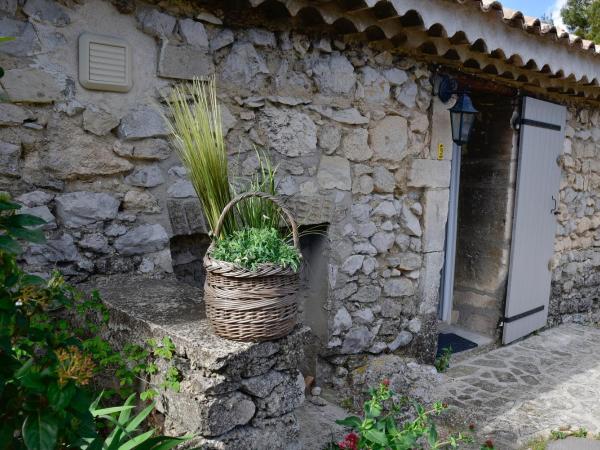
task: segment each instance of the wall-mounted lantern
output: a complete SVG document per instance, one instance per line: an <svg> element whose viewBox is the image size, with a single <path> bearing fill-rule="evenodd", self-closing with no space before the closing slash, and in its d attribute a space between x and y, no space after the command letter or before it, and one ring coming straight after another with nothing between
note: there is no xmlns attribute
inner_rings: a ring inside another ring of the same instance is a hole
<svg viewBox="0 0 600 450"><path fill-rule="evenodd" d="M453 94L458 94L457 102L450 108L451 119L452 139L457 145L462 146L468 142L475 120L475 116L478 111L474 107L470 98L465 89L459 89L458 82L446 75L440 74L436 74L434 80L434 92L440 99L444 103L448 102Z"/></svg>

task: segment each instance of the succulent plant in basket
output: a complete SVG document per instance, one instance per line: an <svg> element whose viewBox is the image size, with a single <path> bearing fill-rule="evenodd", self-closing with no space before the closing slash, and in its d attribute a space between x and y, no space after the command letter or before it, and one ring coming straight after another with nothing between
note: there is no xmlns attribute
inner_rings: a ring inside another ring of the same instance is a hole
<svg viewBox="0 0 600 450"><path fill-rule="evenodd" d="M175 87L167 101L171 114L166 119L172 133L174 145L189 175L201 203L211 234L212 242L204 258L204 265L207 273L204 294L207 316L216 334L226 338L245 341L257 341L275 339L289 334L296 322L297 311L296 296L301 265L298 228L292 216L275 195L275 169L267 157L259 154L260 172L252 181L247 191L237 195L229 180L225 143L221 125L221 116L214 78L206 82L195 80L190 84ZM283 218L291 232L280 227Z"/></svg>

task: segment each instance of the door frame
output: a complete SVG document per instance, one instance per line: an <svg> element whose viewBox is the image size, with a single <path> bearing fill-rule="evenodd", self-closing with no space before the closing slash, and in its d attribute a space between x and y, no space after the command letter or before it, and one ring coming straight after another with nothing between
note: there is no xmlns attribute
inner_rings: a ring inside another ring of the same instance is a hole
<svg viewBox="0 0 600 450"><path fill-rule="evenodd" d="M442 321L450 324L452 314L454 287L456 252L458 217L458 205L460 185L461 147L454 142L452 146L451 173L449 192L449 204L446 231L444 261L441 278L440 289L440 300L438 310L438 318Z"/></svg>

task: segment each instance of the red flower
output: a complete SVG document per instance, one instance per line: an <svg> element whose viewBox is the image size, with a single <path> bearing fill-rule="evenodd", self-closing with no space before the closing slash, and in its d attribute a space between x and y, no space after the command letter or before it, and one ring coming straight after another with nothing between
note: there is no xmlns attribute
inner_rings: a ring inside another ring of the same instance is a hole
<svg viewBox="0 0 600 450"><path fill-rule="evenodd" d="M469 428L471 431L475 429L475 425L474 423L470 423L469 426Z"/></svg>
<svg viewBox="0 0 600 450"><path fill-rule="evenodd" d="M358 450L358 446L359 436L354 432L350 432L350 433L346 435L344 441L338 443L338 447L343 450Z"/></svg>
<svg viewBox="0 0 600 450"><path fill-rule="evenodd" d="M494 449L494 445L492 440L490 439L489 439L485 441L485 447L490 449Z"/></svg>
<svg viewBox="0 0 600 450"><path fill-rule="evenodd" d="M384 386L389 387L390 383L390 380L386 378L386 379L383 380L382 383Z"/></svg>

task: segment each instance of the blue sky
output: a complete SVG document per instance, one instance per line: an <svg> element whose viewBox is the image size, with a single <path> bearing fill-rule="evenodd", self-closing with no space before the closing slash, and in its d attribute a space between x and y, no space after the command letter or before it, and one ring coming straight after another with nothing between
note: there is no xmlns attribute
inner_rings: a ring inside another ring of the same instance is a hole
<svg viewBox="0 0 600 450"><path fill-rule="evenodd" d="M559 13L560 9L566 2L566 0L501 0L501 2L504 6L521 11L530 16L539 17L546 13L550 14L554 18L556 25L561 25L560 15Z"/></svg>

